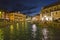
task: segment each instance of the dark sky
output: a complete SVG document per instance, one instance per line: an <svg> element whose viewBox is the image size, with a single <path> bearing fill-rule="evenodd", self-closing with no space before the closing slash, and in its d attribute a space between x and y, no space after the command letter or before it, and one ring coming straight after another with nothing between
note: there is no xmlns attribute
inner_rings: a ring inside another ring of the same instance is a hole
<svg viewBox="0 0 60 40"><path fill-rule="evenodd" d="M42 7L52 3L58 1L56 0L0 0L0 9L5 9L9 11L20 11L25 14L30 15L38 14L40 11Z"/></svg>

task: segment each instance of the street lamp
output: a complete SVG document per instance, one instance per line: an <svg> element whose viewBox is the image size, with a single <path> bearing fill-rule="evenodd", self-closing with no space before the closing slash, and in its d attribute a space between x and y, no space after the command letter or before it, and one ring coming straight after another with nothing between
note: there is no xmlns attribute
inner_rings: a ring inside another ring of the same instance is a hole
<svg viewBox="0 0 60 40"><path fill-rule="evenodd" d="M42 19L42 21L46 20L47 21L50 19L45 15Z"/></svg>

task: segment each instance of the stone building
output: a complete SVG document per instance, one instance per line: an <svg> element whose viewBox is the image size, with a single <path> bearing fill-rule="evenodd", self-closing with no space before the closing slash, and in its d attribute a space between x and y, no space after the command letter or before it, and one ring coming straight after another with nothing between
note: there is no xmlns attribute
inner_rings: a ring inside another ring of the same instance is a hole
<svg viewBox="0 0 60 40"><path fill-rule="evenodd" d="M40 13L41 20L45 20L50 21L60 19L60 1L58 2L56 2L49 5L43 7Z"/></svg>
<svg viewBox="0 0 60 40"><path fill-rule="evenodd" d="M9 19L13 21L25 21L26 17L26 15L21 14L23 13L16 12L13 12L9 13Z"/></svg>
<svg viewBox="0 0 60 40"><path fill-rule="evenodd" d="M0 19L5 19L9 21L25 21L26 19L26 15L23 14L19 12L0 12Z"/></svg>
<svg viewBox="0 0 60 40"><path fill-rule="evenodd" d="M40 14L38 14L32 17L32 22L36 22L36 23L40 22Z"/></svg>

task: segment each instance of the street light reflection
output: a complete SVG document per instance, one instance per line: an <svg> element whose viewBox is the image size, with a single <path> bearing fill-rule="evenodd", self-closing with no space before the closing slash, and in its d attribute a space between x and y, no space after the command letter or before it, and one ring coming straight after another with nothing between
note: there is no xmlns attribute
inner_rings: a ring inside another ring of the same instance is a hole
<svg viewBox="0 0 60 40"><path fill-rule="evenodd" d="M10 29L12 33L13 31L13 25L10 25Z"/></svg>
<svg viewBox="0 0 60 40"><path fill-rule="evenodd" d="M17 31L19 28L19 24L17 22L16 26L17 24Z"/></svg>
<svg viewBox="0 0 60 40"><path fill-rule="evenodd" d="M33 37L34 39L36 37L36 33L37 29L35 24L33 24L32 27L32 32L33 30L32 35L33 33Z"/></svg>
<svg viewBox="0 0 60 40"><path fill-rule="evenodd" d="M42 31L43 36L42 40L47 40L48 38L48 32L47 28L43 28Z"/></svg>

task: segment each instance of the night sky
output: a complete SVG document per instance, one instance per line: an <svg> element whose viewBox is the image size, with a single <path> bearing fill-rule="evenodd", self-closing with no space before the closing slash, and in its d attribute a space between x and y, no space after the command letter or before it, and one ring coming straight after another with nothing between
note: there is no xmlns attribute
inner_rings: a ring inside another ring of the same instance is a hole
<svg viewBox="0 0 60 40"><path fill-rule="evenodd" d="M0 0L0 9L4 9L10 11L20 11L25 14L30 15L31 15L31 16L39 13L42 7L52 3L58 1L56 0Z"/></svg>

